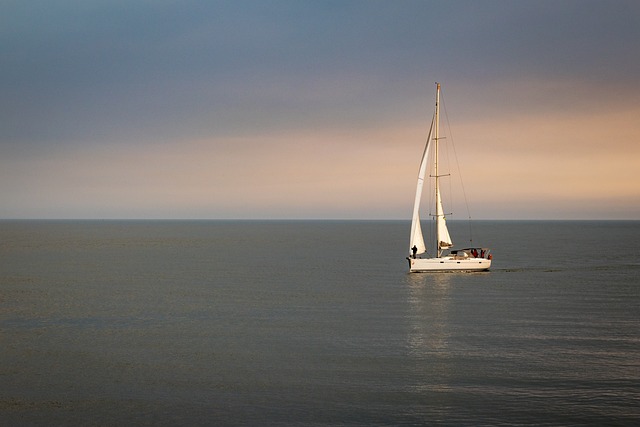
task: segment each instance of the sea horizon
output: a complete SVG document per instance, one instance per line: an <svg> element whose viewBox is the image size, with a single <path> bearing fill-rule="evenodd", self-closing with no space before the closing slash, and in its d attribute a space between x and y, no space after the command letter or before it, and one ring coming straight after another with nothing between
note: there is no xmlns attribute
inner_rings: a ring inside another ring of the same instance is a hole
<svg viewBox="0 0 640 427"><path fill-rule="evenodd" d="M411 218L134 218L46 218L0 218L0 222L17 221L42 221L53 222L58 221L62 222L69 221L98 221L102 222L111 221L116 222L121 221L125 222L130 221L185 222L193 221L196 222L244 222L328 222L411 222ZM513 218L505 219L497 218L463 219L457 218L455 219L447 218L447 222L452 222L456 223L465 222L569 222L640 222L640 219L628 218L597 218L593 219L589 218L578 218L574 219L560 218ZM428 222L428 219L422 219L422 222Z"/></svg>

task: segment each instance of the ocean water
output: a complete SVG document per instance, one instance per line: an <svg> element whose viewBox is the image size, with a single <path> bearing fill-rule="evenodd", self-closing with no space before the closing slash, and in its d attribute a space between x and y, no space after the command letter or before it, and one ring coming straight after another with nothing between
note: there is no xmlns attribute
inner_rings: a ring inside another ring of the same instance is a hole
<svg viewBox="0 0 640 427"><path fill-rule="evenodd" d="M162 425L638 425L640 421L640 264L637 247L640 237L640 222L557 222L479 221L473 224L474 243L491 247L495 258L490 273L407 274L408 221L0 221L0 425L68 426ZM467 231L467 223L450 223L454 241Z"/></svg>

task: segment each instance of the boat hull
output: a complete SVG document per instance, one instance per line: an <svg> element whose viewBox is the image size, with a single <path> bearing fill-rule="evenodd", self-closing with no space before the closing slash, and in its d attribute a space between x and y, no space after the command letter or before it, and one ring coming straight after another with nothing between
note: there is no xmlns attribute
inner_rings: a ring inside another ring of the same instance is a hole
<svg viewBox="0 0 640 427"><path fill-rule="evenodd" d="M453 272L457 271L461 272L466 271L488 271L491 265L491 260L486 258L470 258L458 259L454 257L445 257L443 258L407 258L409 262L409 272L413 273L424 272Z"/></svg>

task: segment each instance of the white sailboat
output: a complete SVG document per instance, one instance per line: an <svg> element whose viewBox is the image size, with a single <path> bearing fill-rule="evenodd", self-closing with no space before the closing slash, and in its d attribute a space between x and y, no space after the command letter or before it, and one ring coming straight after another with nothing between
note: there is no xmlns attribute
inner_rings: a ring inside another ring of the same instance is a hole
<svg viewBox="0 0 640 427"><path fill-rule="evenodd" d="M487 270L491 267L492 256L488 248L472 247L456 250L452 250L453 244L447 227L446 216L443 209L440 188L440 177L438 168L439 122L440 84L436 82L436 100L435 111L419 170L412 220L408 260L410 272L480 271ZM435 240L432 247L433 253L429 255L420 224L420 207L424 183L429 167L429 156L432 151L434 156L433 175L435 186L435 212L432 216L435 220Z"/></svg>

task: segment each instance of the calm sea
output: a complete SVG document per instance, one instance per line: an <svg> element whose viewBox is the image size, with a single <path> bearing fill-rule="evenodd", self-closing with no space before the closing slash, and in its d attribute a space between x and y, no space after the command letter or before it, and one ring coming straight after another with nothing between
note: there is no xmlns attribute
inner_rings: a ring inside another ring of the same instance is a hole
<svg viewBox="0 0 640 427"><path fill-rule="evenodd" d="M409 222L254 221L1 221L0 232L0 425L69 425L73 426L154 425L635 425L640 424L640 222L476 222L473 229L474 243L491 247L495 258L489 273L407 274ZM451 223L453 238L468 231L467 223Z"/></svg>

